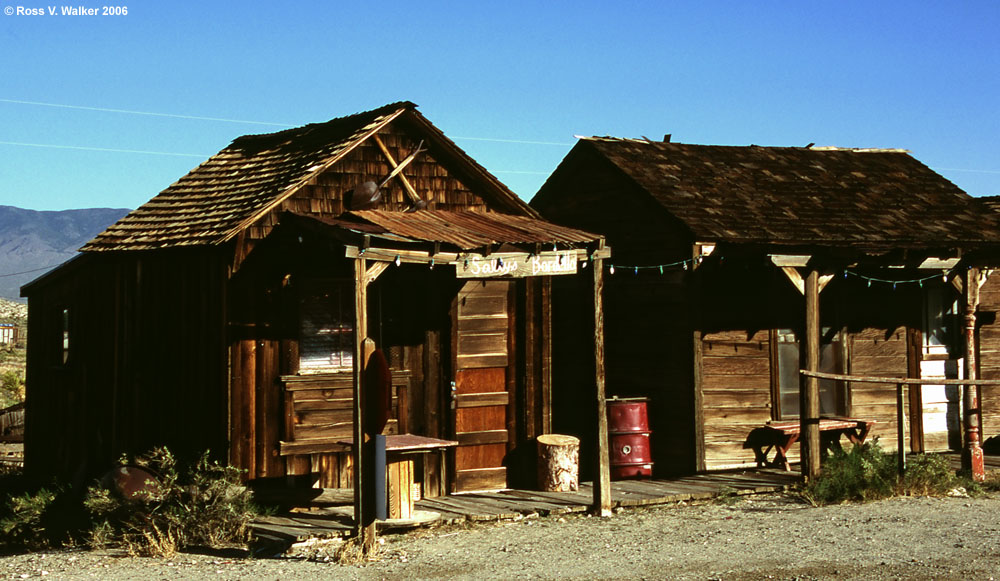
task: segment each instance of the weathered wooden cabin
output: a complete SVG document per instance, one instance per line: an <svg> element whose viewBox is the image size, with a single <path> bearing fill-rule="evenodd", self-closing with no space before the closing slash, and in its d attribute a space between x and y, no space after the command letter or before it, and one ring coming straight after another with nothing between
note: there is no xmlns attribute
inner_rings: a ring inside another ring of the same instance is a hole
<svg viewBox="0 0 1000 581"><path fill-rule="evenodd" d="M453 143L410 104L405 101L355 115L271 134L241 137L85 245L80 257L24 287L33 339L28 355L26 469L34 474L82 480L108 469L122 452L138 453L163 444L184 457L206 451L247 471L248 479L334 488L352 486L352 453L359 354L364 337L373 339L391 371L391 401L386 431L458 440L443 474L438 461L418 462L416 479L426 496L461 490L498 488L534 478L532 438L551 429L551 338L548 325L550 277L576 272L579 258L606 254L599 236L549 223ZM580 357L594 359L592 346Z"/></svg>
<svg viewBox="0 0 1000 581"><path fill-rule="evenodd" d="M749 433L769 421L798 418L805 321L803 278L807 270L819 270L821 333L820 371L878 377L959 378L964 352L961 285L969 266L991 266L986 250L997 248L1000 230L979 202L903 151L797 147L725 147L611 138L587 138L579 141L530 203L551 221L604 234L616 254L606 267L606 355L608 396L649 397L654 471L660 475L754 464L754 451L746 447ZM554 427L559 432L587 434L590 428L574 410L575 367L568 365L580 348L571 342L580 335L571 280L554 288ZM907 438L912 450L936 450L961 447L959 387L919 386L906 390ZM827 380L820 383L821 414L875 420L873 433L888 450L896 447L896 389L891 385ZM1000 374L1000 330L994 316L1000 305L1000 281L985 270L977 324L979 365L985 379ZM1000 391L985 386L982 407L985 437L1000 432Z"/></svg>

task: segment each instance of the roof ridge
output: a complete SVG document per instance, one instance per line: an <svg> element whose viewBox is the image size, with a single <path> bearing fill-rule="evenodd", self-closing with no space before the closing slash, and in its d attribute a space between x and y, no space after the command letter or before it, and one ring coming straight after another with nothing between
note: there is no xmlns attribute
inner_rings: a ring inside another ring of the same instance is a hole
<svg viewBox="0 0 1000 581"><path fill-rule="evenodd" d="M231 142L230 147L240 144L249 144L259 141L275 139L301 133L307 133L314 130L319 130L339 124L353 123L360 118L369 117L377 117L391 111L395 111L399 109L414 109L418 106L410 101L398 101L373 109L359 112L321 122L310 123L269 133L253 134L248 134L237 137Z"/></svg>
<svg viewBox="0 0 1000 581"><path fill-rule="evenodd" d="M777 149L803 149L815 151L842 151L860 153L912 153L912 151L904 148L849 147L832 146L807 146L765 145L753 144L743 145L721 144L702 144L673 141L659 141L646 138L632 138L608 136L592 136L574 135L574 137L582 141L590 141L616 143L626 143L647 144L721 148L754 148Z"/></svg>

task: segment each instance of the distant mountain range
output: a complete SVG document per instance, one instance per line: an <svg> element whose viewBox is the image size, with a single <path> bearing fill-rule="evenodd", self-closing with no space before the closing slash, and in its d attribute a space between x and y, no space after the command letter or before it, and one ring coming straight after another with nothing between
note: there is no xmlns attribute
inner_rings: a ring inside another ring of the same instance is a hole
<svg viewBox="0 0 1000 581"><path fill-rule="evenodd" d="M19 289L23 285L73 257L81 246L129 212L129 209L94 208L57 211L36 211L0 205L0 297L21 301Z"/></svg>

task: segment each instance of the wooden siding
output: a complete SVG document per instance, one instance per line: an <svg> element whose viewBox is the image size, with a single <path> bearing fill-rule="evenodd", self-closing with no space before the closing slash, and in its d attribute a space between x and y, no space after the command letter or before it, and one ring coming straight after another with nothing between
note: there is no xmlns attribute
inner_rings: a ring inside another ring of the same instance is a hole
<svg viewBox="0 0 1000 581"><path fill-rule="evenodd" d="M753 451L742 447L750 431L771 419L771 385L769 332L765 330L749 334L743 331L705 333L702 338L702 397L705 425L704 430L706 466L712 468L753 462Z"/></svg>
<svg viewBox="0 0 1000 581"><path fill-rule="evenodd" d="M983 379L1000 379L1000 321L997 316L1000 311L1000 273L994 273L980 289L980 306L977 314L978 324L979 375ZM1000 436L1000 386L982 386L981 390L982 432L983 441L991 437Z"/></svg>
<svg viewBox="0 0 1000 581"><path fill-rule="evenodd" d="M907 377L906 329L902 327L889 330L870 328L851 333L849 350L850 362L849 374L885 377ZM868 437L878 437L883 448L887 450L895 450L897 433L896 410L896 389L894 385L884 384L852 383L849 416L878 422ZM908 399L908 390L903 396Z"/></svg>
<svg viewBox="0 0 1000 581"><path fill-rule="evenodd" d="M110 468L122 453L140 453L164 444L183 459L209 449L216 458L224 459L227 452L225 383L224 302L225 265L215 252L180 250L155 254L137 254L117 258L85 256L58 280L33 288L29 298L29 326L33 342L28 354L26 429L26 470L41 478L58 478L80 484ZM62 341L63 309L69 310L69 355L63 364ZM135 318L123 316L126 311L137 314Z"/></svg>

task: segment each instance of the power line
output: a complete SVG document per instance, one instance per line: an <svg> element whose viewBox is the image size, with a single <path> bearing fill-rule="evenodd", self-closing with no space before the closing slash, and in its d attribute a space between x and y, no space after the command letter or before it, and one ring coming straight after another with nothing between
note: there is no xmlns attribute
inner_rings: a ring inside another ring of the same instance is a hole
<svg viewBox="0 0 1000 581"><path fill-rule="evenodd" d="M937 171L953 171L960 172L979 173L1000 174L1000 170L992 170L970 169L950 168L938 167L936 168L931 168Z"/></svg>
<svg viewBox="0 0 1000 581"><path fill-rule="evenodd" d="M162 117L195 120L262 125L286 128L296 127L292 124L247 120L242 120L180 114L154 112L112 108L86 106L43 102L23 100L0 98L0 102L7 103L69 109ZM536 145L571 146L575 143L546 141L480 137L460 137L448 136L454 140L480 141Z"/></svg>
<svg viewBox="0 0 1000 581"><path fill-rule="evenodd" d="M51 265L20 272L10 273L4 274L0 274L0 278L22 275L49 269L59 266L64 263L59 263L57 264Z"/></svg>
<svg viewBox="0 0 1000 581"><path fill-rule="evenodd" d="M212 155L171 152L109 148L105 148L86 146L78 146L54 144L45 144L5 141L0 141L0 144L5 145L45 148L65 149L76 150L105 152L120 153L127 153L189 157L194 157L202 159L206 159Z"/></svg>
<svg viewBox="0 0 1000 581"><path fill-rule="evenodd" d="M107 108L73 105L31 101L8 99L4 99L0 98L0 102L70 109L85 110L102 112L119 113L139 115L185 119L246 124L264 125L288 128L294 126L289 124L246 120L242 120L188 115Z"/></svg>

